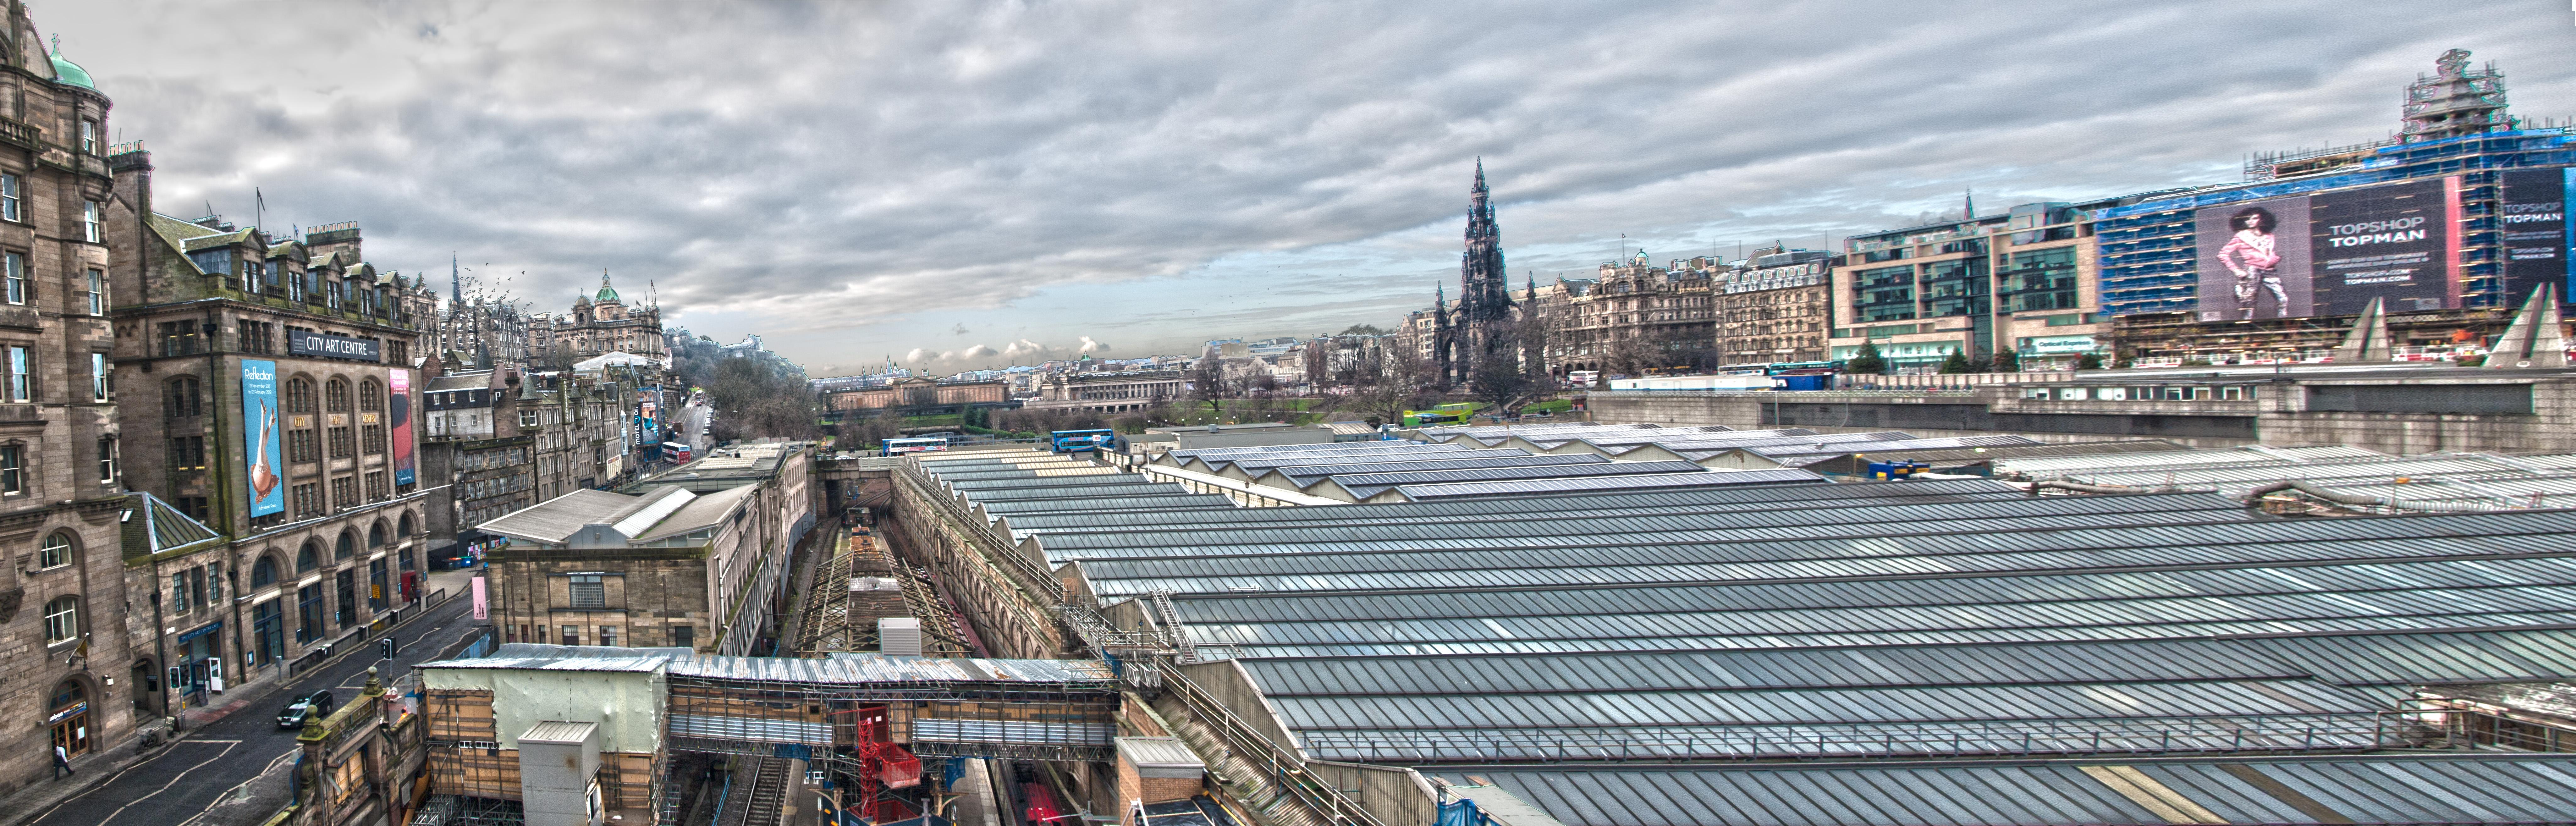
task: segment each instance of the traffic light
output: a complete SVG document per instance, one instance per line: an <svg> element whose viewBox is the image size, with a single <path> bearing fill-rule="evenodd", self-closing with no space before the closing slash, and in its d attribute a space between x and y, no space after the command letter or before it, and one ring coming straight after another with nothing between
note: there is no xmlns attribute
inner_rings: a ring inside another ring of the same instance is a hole
<svg viewBox="0 0 2576 826"><path fill-rule="evenodd" d="M390 660L394 658L398 650L398 644L394 637L390 636L379 639L381 659Z"/></svg>

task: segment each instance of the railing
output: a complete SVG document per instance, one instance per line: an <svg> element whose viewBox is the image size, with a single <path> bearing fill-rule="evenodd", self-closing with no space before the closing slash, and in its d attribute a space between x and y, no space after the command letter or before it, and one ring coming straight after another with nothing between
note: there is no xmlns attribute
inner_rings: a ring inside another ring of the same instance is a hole
<svg viewBox="0 0 2576 826"><path fill-rule="evenodd" d="M1340 732L1308 729L1298 732L1306 749L1330 759L1358 762L1507 762L1733 760L1808 758L2084 755L2272 751L2362 750L2408 745L2426 738L2428 728L2404 717L2418 712L2205 719L2005 721L1980 724L1788 725L1663 729Z"/></svg>
<svg viewBox="0 0 2576 826"><path fill-rule="evenodd" d="M1361 826L1387 826L1332 785L1313 777L1304 768L1302 760L1271 741L1175 669L1164 668L1163 682L1191 711L1217 731L1238 756L1267 770L1273 784L1289 793L1310 810L1325 819L1328 824L1357 824Z"/></svg>
<svg viewBox="0 0 2576 826"><path fill-rule="evenodd" d="M990 556L999 556L1007 560L1007 565L1031 580L1053 601L1062 601L1063 585L1043 566L1018 552L1016 543L1005 542L991 533L988 525L957 504L953 495L920 468L918 462L902 462L897 471L918 488L923 498L930 500L955 524L986 539L996 552Z"/></svg>
<svg viewBox="0 0 2576 826"><path fill-rule="evenodd" d="M0 116L0 141L19 145L31 149L42 149L42 128L33 125Z"/></svg>

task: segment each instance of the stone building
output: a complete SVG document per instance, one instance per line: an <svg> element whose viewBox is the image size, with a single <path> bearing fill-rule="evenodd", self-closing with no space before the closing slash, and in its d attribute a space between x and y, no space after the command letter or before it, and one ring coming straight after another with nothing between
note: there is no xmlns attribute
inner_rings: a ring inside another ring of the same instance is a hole
<svg viewBox="0 0 2576 826"><path fill-rule="evenodd" d="M1663 267L1653 266L1642 249L1627 261L1602 262L1598 280L1578 295L1568 296L1549 324L1549 347L1563 354L1550 366L1558 370L1596 370L1630 372L1661 367L1697 366L1708 359L1716 335L1713 284L1719 262L1706 258L1678 259Z"/></svg>
<svg viewBox="0 0 2576 826"><path fill-rule="evenodd" d="M129 669L137 657L120 619L128 615L118 520L147 500L126 495L115 390L107 269L118 259L105 242L101 211L114 201L103 139L109 105L78 65L48 54L23 5L9 3L0 46L0 194L0 373L0 546L12 561L0 590L0 654L8 677L0 683L0 717L11 721L0 741L0 792L46 778L55 744L76 756L124 746L139 716L134 709L158 684L156 667Z"/></svg>
<svg viewBox="0 0 2576 826"><path fill-rule="evenodd" d="M1823 361L1826 355L1832 308L1830 276L1835 256L1829 252L1776 246L1718 277L1714 292L1716 309L1714 349L1718 366L1752 366Z"/></svg>
<svg viewBox="0 0 2576 826"><path fill-rule="evenodd" d="M493 579L492 604L505 641L585 645L676 646L723 654L766 653L774 640L776 619L785 608L790 552L815 523L808 443L770 443L750 445L693 462L618 492L579 490L482 524L479 529L509 540L488 557Z"/></svg>
<svg viewBox="0 0 2576 826"><path fill-rule="evenodd" d="M530 320L514 302L475 299L453 300L439 316L437 351L457 353L463 360L461 365L487 369L502 365L525 365L529 363Z"/></svg>
<svg viewBox="0 0 2576 826"><path fill-rule="evenodd" d="M169 700L191 706L222 700L220 692L277 678L295 660L418 599L429 497L417 477L411 356L426 322L403 311L409 282L363 263L361 230L351 223L313 227L300 239L235 227L215 215L188 221L155 211L151 155L138 147L108 157L115 188L104 210L114 383L125 389L119 416L126 486L149 493L210 528L219 538L176 550L128 548L134 676L170 674Z"/></svg>
<svg viewBox="0 0 2576 826"><path fill-rule="evenodd" d="M629 411L636 405L633 386L613 380L567 372L536 373L529 378L531 390L524 391L513 414L523 433L534 430L534 467L539 501L583 489L606 489L622 484L635 473L634 447L626 437Z"/></svg>
<svg viewBox="0 0 2576 826"><path fill-rule="evenodd" d="M422 472L431 480L442 480L449 490L444 507L434 508L429 516L431 535L472 543L481 538L471 533L474 526L535 504L539 488L535 457L537 427L522 427L518 409L524 395L533 395L533 387L515 367L448 373L430 378L423 393Z"/></svg>
<svg viewBox="0 0 2576 826"><path fill-rule="evenodd" d="M1498 358L1522 359L1519 341L1511 340L1504 330L1517 318L1508 287L1508 274L1499 241L1499 226L1480 159L1476 166L1462 254L1460 296L1453 306L1436 293L1432 322L1432 360L1442 385L1465 386L1483 360Z"/></svg>
<svg viewBox="0 0 2576 826"><path fill-rule="evenodd" d="M1099 413L1139 411L1164 406L1183 397L1187 390L1184 374L1176 370L1147 370L1065 373L1048 376L1041 383L1039 397L1023 401L1023 409L1065 409Z"/></svg>
<svg viewBox="0 0 2576 826"><path fill-rule="evenodd" d="M669 353L657 303L645 303L629 308L603 271L600 288L593 294L577 296L570 311L562 315L540 314L527 318L528 355L552 367L561 367L605 353L620 352L666 359Z"/></svg>
<svg viewBox="0 0 2576 826"><path fill-rule="evenodd" d="M891 410L902 416L955 415L971 408L1005 407L1009 402L1008 384L1004 381L952 381L908 376L885 385L833 391L824 395L825 417L833 419L868 416Z"/></svg>

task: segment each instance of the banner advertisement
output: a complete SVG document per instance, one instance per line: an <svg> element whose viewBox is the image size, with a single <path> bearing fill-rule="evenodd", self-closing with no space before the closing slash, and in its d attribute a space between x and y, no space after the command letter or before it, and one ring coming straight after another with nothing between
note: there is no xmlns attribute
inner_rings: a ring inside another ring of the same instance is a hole
<svg viewBox="0 0 2576 826"><path fill-rule="evenodd" d="M661 390L657 386L639 389L634 445L655 445L661 441L660 430L658 423L661 403Z"/></svg>
<svg viewBox="0 0 2576 826"><path fill-rule="evenodd" d="M2198 317L2205 322L2359 314L2375 298L2386 298L2389 312L2459 307L2459 289L2451 247L2455 214L2450 195L2455 179L2440 179L2208 207L2196 212L2196 243L2199 253Z"/></svg>
<svg viewBox="0 0 2576 826"><path fill-rule="evenodd" d="M416 456L414 436L411 424L411 371L407 368L391 368L389 378L389 416L394 482L397 486L412 484L416 481Z"/></svg>
<svg viewBox="0 0 2576 826"><path fill-rule="evenodd" d="M248 514L254 517L280 513L284 510L284 484L279 470L282 462L282 436L278 415L278 389L275 362L245 359L241 363L240 374L243 410L243 449L251 459L246 477L250 493Z"/></svg>
<svg viewBox="0 0 2576 826"><path fill-rule="evenodd" d="M480 621L489 619L486 585L486 579L482 575L471 578L471 603L472 619Z"/></svg>
<svg viewBox="0 0 2576 826"><path fill-rule="evenodd" d="M2502 176L2501 221L2506 252L2504 268L2507 294L2497 306L2519 307L2538 286L2547 283L2559 284L2561 302L2576 288L2576 226L2571 226L2570 215L2576 215L2576 168L2507 171Z"/></svg>

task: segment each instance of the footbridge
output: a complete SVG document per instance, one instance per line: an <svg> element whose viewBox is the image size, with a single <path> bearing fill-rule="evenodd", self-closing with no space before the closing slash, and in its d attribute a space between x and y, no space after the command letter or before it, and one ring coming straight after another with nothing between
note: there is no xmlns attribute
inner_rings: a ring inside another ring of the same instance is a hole
<svg viewBox="0 0 2576 826"><path fill-rule="evenodd" d="M1096 762L1114 760L1122 698L1110 669L1099 661L936 658L840 653L819 659L696 655L684 649L646 649L513 643L481 658L450 660L420 665L433 788L444 795L520 801L520 739L534 731L558 731L563 723L588 724L601 796L612 811L670 812L676 791L674 754L699 754L799 760L834 777L844 804L880 821L924 810L925 799L943 790L945 777L924 773L924 759L971 758Z"/></svg>

